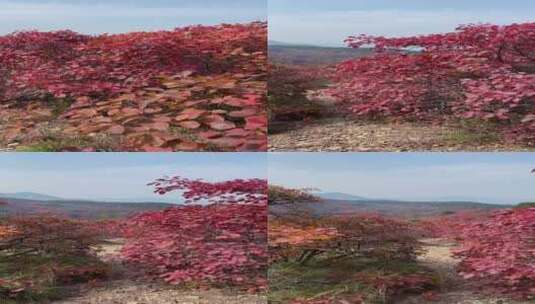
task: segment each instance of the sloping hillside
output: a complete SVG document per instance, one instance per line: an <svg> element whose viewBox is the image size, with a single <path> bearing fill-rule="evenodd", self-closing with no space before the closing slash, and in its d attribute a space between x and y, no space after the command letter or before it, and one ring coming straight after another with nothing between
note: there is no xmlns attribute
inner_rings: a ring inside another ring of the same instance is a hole
<svg viewBox="0 0 535 304"><path fill-rule="evenodd" d="M302 207L312 212L317 215L341 215L359 213L379 213L385 215L397 216L420 217L437 215L468 210L487 210L511 207L512 206L488 204L473 202L416 202L385 200L363 200L355 201L327 199L321 202L302 203ZM280 206L270 206L270 211L274 213L287 213L286 205Z"/></svg>
<svg viewBox="0 0 535 304"><path fill-rule="evenodd" d="M334 64L349 59L370 55L374 51L371 49L355 49L343 47L330 47L310 46L288 45L270 45L268 50L270 62L274 63L298 65L313 65Z"/></svg>
<svg viewBox="0 0 535 304"><path fill-rule="evenodd" d="M87 219L97 219L118 218L149 210L159 210L174 206L172 204L160 203L118 203L75 200L51 200L47 201L41 200L33 200L10 198L1 198L0 201L8 204L0 204L0 216L22 214L26 215L31 214L53 214L64 215L72 218Z"/></svg>

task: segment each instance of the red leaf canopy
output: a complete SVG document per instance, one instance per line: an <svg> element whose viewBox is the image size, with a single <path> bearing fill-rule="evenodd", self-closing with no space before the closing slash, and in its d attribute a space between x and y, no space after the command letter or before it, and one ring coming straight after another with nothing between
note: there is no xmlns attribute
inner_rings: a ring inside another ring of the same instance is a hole
<svg viewBox="0 0 535 304"><path fill-rule="evenodd" d="M86 36L69 31L49 32L20 32L0 37L0 110L6 119L0 141L21 143L39 138L39 130L50 121L61 126L61 137L94 137L96 133L114 137L115 146L109 149L124 151L263 151L267 149L267 121L265 107L267 59L267 23L257 22L247 24L184 27L170 31L142 32L114 35ZM87 149L97 150L98 146Z"/></svg>
<svg viewBox="0 0 535 304"><path fill-rule="evenodd" d="M163 211L142 213L128 221L126 231L129 240L122 253L127 261L144 266L148 271L172 284L182 284L190 282L202 285L232 285L254 290L266 288L267 254L267 181L258 179L212 183L175 177L166 179L160 179L153 183L156 192L162 194L172 191L182 191L189 202L205 200L213 203L208 205L192 205L175 207Z"/></svg>
<svg viewBox="0 0 535 304"><path fill-rule="evenodd" d="M346 40L351 47L374 45L377 53L373 56L347 61L339 65L337 74L335 78L336 86L327 92L336 97L347 110L359 116L384 116L396 118L421 118L439 120L449 116L464 118L477 118L496 121L504 125L506 133L516 140L521 140L535 129L535 23L524 23L505 26L485 24L461 26L455 32L423 36L390 38L363 35L350 37Z"/></svg>
<svg viewBox="0 0 535 304"><path fill-rule="evenodd" d="M521 208L497 212L487 219L471 223L464 223L460 237L463 246L455 252L462 259L459 271L465 278L478 281L500 293L509 294L520 297L533 297L535 293L535 208Z"/></svg>

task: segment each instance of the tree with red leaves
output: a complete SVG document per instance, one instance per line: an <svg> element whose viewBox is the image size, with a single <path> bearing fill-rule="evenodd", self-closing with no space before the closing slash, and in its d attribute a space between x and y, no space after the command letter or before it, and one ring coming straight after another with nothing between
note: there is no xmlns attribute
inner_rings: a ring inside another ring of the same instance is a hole
<svg viewBox="0 0 535 304"><path fill-rule="evenodd" d="M491 121L503 126L505 133L513 140L532 140L535 128L535 22L502 26L483 24L460 26L455 32L414 37L390 38L363 35L349 37L346 43L355 48L371 45L375 46L376 52L373 56L347 61L340 64L335 78L336 86L328 91L349 111L358 116L380 116L404 119L420 119L441 120L447 117L465 118L475 118Z"/></svg>
<svg viewBox="0 0 535 304"><path fill-rule="evenodd" d="M269 242L273 261L280 259L293 259L297 262L304 265L312 259L319 256L356 257L365 257L381 261L398 260L411 260L416 257L419 247L414 229L409 223L372 214L361 214L345 217L334 216L318 219L302 219L298 223L293 216L290 223L287 219L279 218L270 222Z"/></svg>
<svg viewBox="0 0 535 304"><path fill-rule="evenodd" d="M149 185L155 186L155 193L164 194L174 191L181 191L188 204L197 204L180 206L157 212L147 212L134 217L126 223L126 235L128 240L122 252L123 257L129 262L141 265L150 273L159 277L172 284L194 283L201 286L228 285L244 287L253 290L266 289L267 254L267 181L261 179L235 180L215 183L178 177L159 179Z"/></svg>

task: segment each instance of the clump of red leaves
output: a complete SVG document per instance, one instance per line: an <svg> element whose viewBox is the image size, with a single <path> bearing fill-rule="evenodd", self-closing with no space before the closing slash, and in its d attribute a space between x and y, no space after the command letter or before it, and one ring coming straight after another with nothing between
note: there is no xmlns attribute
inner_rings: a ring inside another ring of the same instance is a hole
<svg viewBox="0 0 535 304"><path fill-rule="evenodd" d="M183 71L192 70L204 74L232 72L258 72L253 60L259 60L257 52L263 52L265 23L254 23L242 25L198 26L179 28L172 31L146 32L112 35L88 36L69 31L47 32L18 32L0 38L1 64L7 75L4 99L15 99L28 91L38 90L50 93L57 97L70 96L77 97L91 95L103 95L122 92L130 92L135 89L158 84L157 77L163 75L173 75Z"/></svg>
<svg viewBox="0 0 535 304"><path fill-rule="evenodd" d="M488 210L466 210L461 212L456 212L455 214L430 216L420 219L414 223L414 228L421 237L426 238L440 238L455 239L466 224L466 223L482 221L488 218L491 212Z"/></svg>
<svg viewBox="0 0 535 304"><path fill-rule="evenodd" d="M485 24L461 26L455 32L414 37L390 38L362 35L347 39L349 45L356 48L367 45L375 45L376 54L370 57L355 59L340 64L335 78L336 86L328 92L338 98L345 108L359 116L382 116L394 118L412 118L440 120L448 116L463 118L477 118L491 121L504 125L504 131L514 140L533 140L532 134L535 127L535 23L524 23L505 26Z"/></svg>
<svg viewBox="0 0 535 304"><path fill-rule="evenodd" d="M464 223L460 236L462 247L454 253L462 259L459 268L460 273L464 278L477 281L493 289L488 289L498 293L507 294L523 298L534 298L535 294L535 208L521 208L517 209L496 212L486 220Z"/></svg>
<svg viewBox="0 0 535 304"><path fill-rule="evenodd" d="M21 139L21 135L34 132L39 124L56 119L63 125L64 136L89 135L100 133L118 137L118 150L150 151L157 150L171 151L224 150L265 150L267 121L265 109L267 24L258 22L249 24L184 27L172 31L144 32L114 35L86 36L69 31L49 32L20 32L0 37L0 107L8 121L3 140L8 142ZM70 105L58 118L54 108Z"/></svg>
<svg viewBox="0 0 535 304"><path fill-rule="evenodd" d="M181 206L157 212L147 212L134 217L127 222L126 233L128 240L122 252L123 257L129 262L144 266L149 272L162 278L172 284L196 283L202 286L213 285L227 285L245 287L251 290L266 289L267 253L267 181L258 179L246 180L238 180L216 183L174 177L156 180L153 184L156 193L163 194L173 191L182 191L188 203L197 202L205 204Z"/></svg>

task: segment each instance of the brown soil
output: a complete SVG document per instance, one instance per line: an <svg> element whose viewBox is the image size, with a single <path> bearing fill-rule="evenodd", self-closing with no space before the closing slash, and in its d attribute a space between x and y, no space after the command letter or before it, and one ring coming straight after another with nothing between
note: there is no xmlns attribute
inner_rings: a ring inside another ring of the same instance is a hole
<svg viewBox="0 0 535 304"><path fill-rule="evenodd" d="M473 134L467 133L452 125L435 125L416 123L382 123L348 120L340 118L326 119L307 124L297 125L290 131L269 136L269 151L333 152L364 152L387 151L397 152L414 151L535 151L535 148L529 148L505 143L496 135L495 139L488 140L486 134ZM479 138L485 139L482 143ZM490 134L492 138L496 134Z"/></svg>

